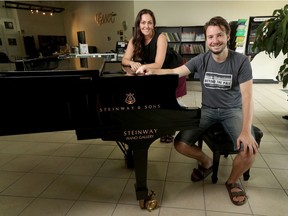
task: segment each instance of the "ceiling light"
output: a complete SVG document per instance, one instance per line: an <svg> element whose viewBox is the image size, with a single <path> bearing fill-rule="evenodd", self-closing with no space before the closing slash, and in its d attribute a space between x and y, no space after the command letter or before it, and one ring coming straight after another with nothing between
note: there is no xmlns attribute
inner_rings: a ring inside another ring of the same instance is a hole
<svg viewBox="0 0 288 216"><path fill-rule="evenodd" d="M19 9L26 10L30 10L32 14L32 11L36 11L37 14L40 11L46 13L44 12L59 13L65 10L63 9L65 8L55 7L40 5L32 4L19 2L9 1L5 1L5 3L4 7L6 8Z"/></svg>

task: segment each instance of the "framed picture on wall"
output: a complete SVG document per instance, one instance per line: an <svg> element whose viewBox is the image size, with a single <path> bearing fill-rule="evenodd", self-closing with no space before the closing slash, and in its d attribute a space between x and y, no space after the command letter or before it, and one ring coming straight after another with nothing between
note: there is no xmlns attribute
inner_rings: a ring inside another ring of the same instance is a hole
<svg viewBox="0 0 288 216"><path fill-rule="evenodd" d="M9 46L17 46L17 42L16 38L8 38L8 42Z"/></svg>
<svg viewBox="0 0 288 216"><path fill-rule="evenodd" d="M14 27L13 22L9 21L4 21L5 30L6 29L14 29Z"/></svg>

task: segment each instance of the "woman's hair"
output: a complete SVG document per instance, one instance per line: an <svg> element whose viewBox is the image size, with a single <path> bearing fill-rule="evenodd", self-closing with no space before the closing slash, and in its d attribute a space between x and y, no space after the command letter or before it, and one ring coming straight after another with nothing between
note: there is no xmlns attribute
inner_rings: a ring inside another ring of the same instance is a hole
<svg viewBox="0 0 288 216"><path fill-rule="evenodd" d="M147 9L142 9L138 14L136 17L135 22L133 36L132 43L134 47L134 51L133 54L134 58L141 58L143 54L144 40L144 36L141 31L140 26L141 18L143 14L149 14L152 18L154 27L155 29L156 21L154 14L151 10Z"/></svg>
<svg viewBox="0 0 288 216"><path fill-rule="evenodd" d="M231 29L229 24L223 17L219 16L214 16L216 17L211 18L209 21L205 23L204 28L205 38L206 36L206 32L208 27L211 26L218 26L221 30L226 31L224 32L228 35L230 35Z"/></svg>

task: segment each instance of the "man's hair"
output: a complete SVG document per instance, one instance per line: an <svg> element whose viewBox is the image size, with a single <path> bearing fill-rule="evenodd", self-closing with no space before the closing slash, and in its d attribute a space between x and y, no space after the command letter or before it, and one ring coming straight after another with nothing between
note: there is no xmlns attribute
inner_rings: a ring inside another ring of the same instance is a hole
<svg viewBox="0 0 288 216"><path fill-rule="evenodd" d="M206 37L206 32L208 27L211 26L218 26L221 30L226 31L224 32L228 35L230 35L231 31L230 25L229 24L223 17L219 16L216 16L212 18L207 22L206 22L204 26L204 32Z"/></svg>

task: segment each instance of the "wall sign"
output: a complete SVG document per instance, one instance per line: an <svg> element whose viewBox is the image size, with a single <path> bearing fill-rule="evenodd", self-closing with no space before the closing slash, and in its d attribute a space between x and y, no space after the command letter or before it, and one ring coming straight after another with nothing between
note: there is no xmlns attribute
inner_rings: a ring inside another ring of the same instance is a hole
<svg viewBox="0 0 288 216"><path fill-rule="evenodd" d="M115 18L117 14L113 12L104 14L100 12L98 13L96 13L95 17L95 21L97 25L101 26L101 25L109 23L113 23L115 22Z"/></svg>

